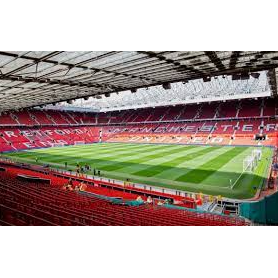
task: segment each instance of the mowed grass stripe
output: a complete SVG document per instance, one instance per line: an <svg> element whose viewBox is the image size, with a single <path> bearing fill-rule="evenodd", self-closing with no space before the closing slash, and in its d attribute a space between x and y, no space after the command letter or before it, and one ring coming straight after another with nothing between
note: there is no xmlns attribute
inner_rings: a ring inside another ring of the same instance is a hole
<svg viewBox="0 0 278 278"><path fill-rule="evenodd" d="M144 163L139 163L138 165L138 162L133 164L133 165L122 168L116 171L118 172L128 174L132 174L139 171L144 170L150 167L163 163L167 161L175 158L180 156L184 156L193 152L196 152L200 147L201 146L196 146L196 148L191 148L191 147L188 149L184 148L177 153L172 153L166 156L166 155L152 159Z"/></svg>
<svg viewBox="0 0 278 278"><path fill-rule="evenodd" d="M92 168L97 168L104 164L105 165L110 164L114 164L115 160L124 158L124 159L128 160L130 156L134 156L138 157L138 152L136 151L131 152L130 150L126 150L126 151L120 153L112 154L112 151L106 155L95 155L95 153L89 154L91 153L86 152L86 154L80 153L81 152L72 155L74 156L70 158L67 156L65 157L61 155L56 157L50 156L46 158L43 158L42 161L56 163L64 164L65 160L66 161L68 162L68 166L73 165L75 166L77 162L81 163L81 164L85 163L85 162L90 164ZM148 153L155 153L159 152L159 150L163 151L165 149L163 146L153 145L144 146L144 147L147 151L148 149ZM167 148L175 148L178 146L172 145L167 145ZM137 147L141 149L143 147L137 145ZM139 153L144 155L144 152L140 151ZM85 158L88 157L90 158Z"/></svg>
<svg viewBox="0 0 278 278"><path fill-rule="evenodd" d="M139 153L136 151L141 149L141 146L135 145L137 146L127 147L123 148L114 150L113 148L111 149L102 151L102 150L97 151L93 149L84 151L74 149L69 152L65 152L65 151L55 154L55 155L51 153L49 154L46 153L42 156L34 153L28 158L35 157L39 157L40 160L48 162L48 161L55 162L67 161L69 165L77 164L75 163L78 162L86 162L94 160L99 157L103 158L106 157L111 157L120 155L132 152L134 152L134 154ZM147 145L149 146L144 146L148 149L154 150L162 148L160 147L153 145Z"/></svg>
<svg viewBox="0 0 278 278"><path fill-rule="evenodd" d="M117 151L120 150L127 149L123 147L124 146L113 148L111 146L111 149L95 147L94 149L93 145L91 148L85 148L87 149L81 148L80 149L69 147L64 147L64 149L52 151L52 149L36 150L37 151L23 152L18 154L17 156L22 157L37 157L41 158L48 157L62 156L64 157L69 156L67 157L73 156L70 154L76 155L77 152L81 154L84 154L89 152L100 153L111 152L111 150Z"/></svg>
<svg viewBox="0 0 278 278"><path fill-rule="evenodd" d="M180 153L182 150L186 150L187 151L191 149L196 148L196 146L190 146L186 147L182 146L177 146L174 148L170 148L170 149L163 147L163 150L160 152L156 152L153 154L147 154L147 155L143 157L138 159L138 156L137 158L128 160L124 162L116 163L114 165L106 166L100 168L101 170L110 171L115 171L120 169L123 168L135 165L138 166L140 166L136 164L141 164L149 161L155 159L167 156L167 155L171 155L176 153Z"/></svg>
<svg viewBox="0 0 278 278"><path fill-rule="evenodd" d="M184 149L180 150L180 152L176 153L172 153L166 156L160 157L155 158L148 161L144 163L137 163L131 166L126 167L119 170L122 173L126 173L131 174L147 169L147 168L162 164L163 163L170 160L174 159L181 156L184 156L197 151L201 148L200 146L196 146L196 148Z"/></svg>
<svg viewBox="0 0 278 278"><path fill-rule="evenodd" d="M237 148L233 148L213 159L208 161L202 165L197 168L199 169L194 169L187 173L175 179L175 180L185 182L196 183L200 183L214 173L225 164L229 162L232 158L245 151L247 149L243 147L239 147Z"/></svg>
<svg viewBox="0 0 278 278"><path fill-rule="evenodd" d="M80 148L74 148L70 146L69 147L65 147L62 149L53 151L52 149L46 149L27 152L18 153L17 157L18 156L24 157L28 157L36 155L40 157L49 156L53 155L53 156L57 155L61 155L65 156L65 154L76 154L76 152L84 154L84 153L90 153L94 152L95 154L102 153L109 153L113 150L115 152L122 150L131 149L137 149L141 147L137 145L132 144L134 145L128 146L123 146L123 145L115 147L111 146L107 146L99 145L101 146L91 145L86 148L83 148L83 146ZM148 145L149 147L154 146L152 145Z"/></svg>
<svg viewBox="0 0 278 278"><path fill-rule="evenodd" d="M185 174L186 173L187 173L193 169L197 168L203 164L207 161L212 159L227 151L227 148L223 147L221 148L216 148L212 151L197 157L191 160L186 160L186 159L179 164L174 167L164 171L158 173L158 174L152 177L164 179L174 180L180 176Z"/></svg>
<svg viewBox="0 0 278 278"><path fill-rule="evenodd" d="M123 151L118 151L114 152L111 151L104 154L100 153L97 154L93 152L92 153L88 152L86 152L86 154L81 153L75 154L70 158L66 158L69 164L73 164L77 161L81 163L84 162L97 163L103 161L107 163L115 163L116 160L125 157L128 159L128 157L134 156L138 156L138 154L144 154L144 151L142 151L142 148L143 147L139 146L135 149L131 149L127 148ZM145 151L156 153L163 150L164 149L160 146L156 146L152 145L153 146L145 146ZM52 161L57 161L54 159L52 159ZM174 145L170 147L174 148Z"/></svg>
<svg viewBox="0 0 278 278"><path fill-rule="evenodd" d="M121 144L109 144L93 143L95 144L81 145L76 146L72 145L61 147L54 147L48 148L36 149L25 151L27 150L18 153L18 154L31 153L57 153L67 151L79 150L94 149L98 150L100 147L111 148L123 148L123 145ZM127 144L130 145L134 145L135 147L135 144Z"/></svg>
<svg viewBox="0 0 278 278"><path fill-rule="evenodd" d="M198 157L214 151L216 151L214 150L222 147L199 147L202 148L202 149L187 155L179 157L173 159L158 165L152 166L134 173L132 174L139 176L145 176L150 177L162 172L171 169L169 168L173 168L186 160L187 161L192 160Z"/></svg>
<svg viewBox="0 0 278 278"><path fill-rule="evenodd" d="M49 155L51 154L56 155L56 154L77 153L75 152L82 153L94 152L97 153L107 153L112 151L114 152L122 150L131 149L137 149L141 147L140 145L136 144L127 144L127 146L123 145L123 144L115 146L113 145L115 144L101 144L97 143L97 144L88 145L84 146L79 146L79 149L78 147L68 146L58 150L57 149L53 150L52 148L48 149L32 150L27 153L30 155L35 154L42 155L40 154L45 154ZM151 144L147 144L146 147L157 147L157 145ZM22 152L21 155L27 154L26 153L26 152Z"/></svg>
<svg viewBox="0 0 278 278"><path fill-rule="evenodd" d="M109 148L113 149L114 148L122 148L124 147L123 144L119 143L120 144L114 143L91 143L93 144L77 145L70 145L62 147L55 147L38 149L34 149L29 151L30 152L42 152L46 151L50 153L52 152L56 152L63 151L66 149L69 150L83 150L96 148L95 149ZM127 148L129 146L138 146L138 144L136 144L130 143L132 144L127 144ZM149 144L147 145L152 145L150 144Z"/></svg>
<svg viewBox="0 0 278 278"><path fill-rule="evenodd" d="M137 152L131 151L133 152L127 151L121 153L113 154L102 156L98 156L97 158L91 159L83 159L79 160L79 162L83 162L85 161L91 165L91 167L100 169L105 166L112 165L136 158L140 157L141 156L145 156L148 154L156 154L162 151L164 151L164 148L156 146L156 148L148 149L144 151ZM172 146L170 147L174 148L176 147Z"/></svg>

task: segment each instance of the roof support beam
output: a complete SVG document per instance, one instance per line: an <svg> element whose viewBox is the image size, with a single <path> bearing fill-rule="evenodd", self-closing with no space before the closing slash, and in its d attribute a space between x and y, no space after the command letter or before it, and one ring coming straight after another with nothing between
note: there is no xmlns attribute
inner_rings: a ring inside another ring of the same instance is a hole
<svg viewBox="0 0 278 278"><path fill-rule="evenodd" d="M240 51L233 51L231 55L230 61L229 63L229 67L230 69L234 69L237 63L239 55L240 55Z"/></svg>
<svg viewBox="0 0 278 278"><path fill-rule="evenodd" d="M121 87L113 86L111 85L109 89L106 85L99 84L93 83L83 83L74 81L64 80L59 80L44 78L26 77L11 75L0 75L0 80L20 81L27 83L33 82L42 84L41 83L45 84L45 83L53 85L54 84L61 85L76 86L80 87L97 88L101 88L111 90L122 90L122 88Z"/></svg>
<svg viewBox="0 0 278 278"><path fill-rule="evenodd" d="M209 58L213 64L217 67L217 69L221 71L226 69L225 68L225 67L222 63L220 59L217 55L215 51L205 51L205 53Z"/></svg>
<svg viewBox="0 0 278 278"><path fill-rule="evenodd" d="M191 66L188 66L180 64L180 62L167 58L161 54L158 54L154 52L150 51L139 51L137 52L143 54L147 55L152 58L154 57L160 60L160 61L164 61L164 62L173 66L175 67L173 68L179 72L187 72L185 71L192 73L197 76L195 78L201 77L203 74L203 72Z"/></svg>
<svg viewBox="0 0 278 278"><path fill-rule="evenodd" d="M29 64L27 64L12 71L5 74L9 74L7 75L13 74L17 72L25 69L35 65L46 60L63 52L64 51L55 51L53 52L48 54L40 58L36 58L35 60L31 60L33 61ZM15 54L16 55L19 57L15 57L15 59L23 57L24 56L22 56ZM4 55L6 54L2 54L0 55Z"/></svg>
<svg viewBox="0 0 278 278"><path fill-rule="evenodd" d="M85 70L91 70L95 72L103 72L107 74L114 74L115 76L120 75L131 78L138 78L146 82L150 81L152 82L157 81L151 79L147 77L137 76L119 72L96 68L92 67L88 67L81 64L92 62L91 61L96 58L98 57L91 58L93 59L88 59L77 64L72 64L65 62L59 62L49 59L45 59L43 60L38 58L26 56L27 55L20 55L13 53L6 52L0 51L0 55L30 60L34 62L34 64L41 62L48 63L54 65L60 65L65 66L71 69L76 68L82 69ZM56 55L59 54L58 52Z"/></svg>

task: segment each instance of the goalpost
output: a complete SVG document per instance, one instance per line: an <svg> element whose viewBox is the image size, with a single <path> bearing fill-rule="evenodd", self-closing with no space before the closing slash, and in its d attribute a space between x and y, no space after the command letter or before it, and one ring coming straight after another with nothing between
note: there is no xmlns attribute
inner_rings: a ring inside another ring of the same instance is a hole
<svg viewBox="0 0 278 278"><path fill-rule="evenodd" d="M75 140L74 145L84 145L85 143L85 141L76 141Z"/></svg>
<svg viewBox="0 0 278 278"><path fill-rule="evenodd" d="M62 147L66 145L63 143L51 143L51 147Z"/></svg>
<svg viewBox="0 0 278 278"><path fill-rule="evenodd" d="M262 157L262 150L260 149L254 149L252 153L253 156L256 157L257 160L260 161Z"/></svg>
<svg viewBox="0 0 278 278"><path fill-rule="evenodd" d="M258 149L254 149L252 152L251 156L246 157L243 161L243 172L253 172L257 166L259 162L262 158L262 150Z"/></svg>
<svg viewBox="0 0 278 278"><path fill-rule="evenodd" d="M252 155L247 157L243 160L243 172L253 172L253 171L257 165L257 162L256 157L255 157Z"/></svg>
<svg viewBox="0 0 278 278"><path fill-rule="evenodd" d="M257 167L259 162L262 158L262 150L260 149L254 149L251 154L252 155L247 156L243 161L243 170L241 174L239 176L233 184L231 180L230 181L230 188L233 189L233 188L244 173L249 172L247 173L252 173L256 168Z"/></svg>

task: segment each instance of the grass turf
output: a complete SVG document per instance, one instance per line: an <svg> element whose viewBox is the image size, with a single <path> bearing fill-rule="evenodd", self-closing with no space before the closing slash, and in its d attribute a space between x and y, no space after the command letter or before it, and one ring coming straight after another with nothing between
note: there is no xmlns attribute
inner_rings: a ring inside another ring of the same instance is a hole
<svg viewBox="0 0 278 278"><path fill-rule="evenodd" d="M47 163L54 167L63 168L66 160L69 168L74 170L77 162L83 165L87 163L93 168L100 170L102 175L106 177L124 180L128 178L134 182L165 187L193 192L201 192L203 193L241 199L254 197L256 191L253 187L259 187L264 183L271 161L272 149L264 147L262 159L253 173L244 173L241 176L244 158L251 154L254 147L212 146L202 146L139 144L115 143L103 143L99 144L84 145L31 150L7 154L7 156L23 161L36 164L36 158L38 158L37 164L43 164ZM231 184L235 185L231 189Z"/></svg>

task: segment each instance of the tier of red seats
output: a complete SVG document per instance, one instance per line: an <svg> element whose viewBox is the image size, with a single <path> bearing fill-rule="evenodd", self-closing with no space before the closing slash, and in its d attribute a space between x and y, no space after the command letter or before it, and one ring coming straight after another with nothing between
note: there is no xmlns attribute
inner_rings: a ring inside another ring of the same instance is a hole
<svg viewBox="0 0 278 278"><path fill-rule="evenodd" d="M6 114L2 114L0 117L0 125L16 125L18 124L12 117L10 113Z"/></svg>
<svg viewBox="0 0 278 278"><path fill-rule="evenodd" d="M182 106L138 109L95 114L91 113L80 113L57 111L28 110L16 112L14 111L0 116L0 151L11 151L32 148L51 146L55 143L74 144L75 140L90 143L99 141L99 131L102 130L102 141L123 142L163 142L167 143L176 142L184 143L223 144L244 144L253 145L258 143L255 139L255 134L266 134L266 140L260 143L267 145L276 145L277 141L278 125L275 118L276 103L275 99L265 99L249 100L197 104ZM230 116L238 119L222 120L218 118ZM21 127L24 125L42 125L41 127ZM99 124L98 126L85 127L89 123ZM109 125L101 127L101 123L109 123ZM79 127L71 127L71 125L78 126L82 124L85 126ZM113 121L119 125L113 126ZM162 120L173 121L166 123ZM19 127L11 128L14 124ZM183 138L176 139L177 135ZM160 138L166 135L166 139ZM51 125L49 128L44 125ZM132 137L137 136L138 140ZM9 122L11 126L7 127Z"/></svg>
<svg viewBox="0 0 278 278"><path fill-rule="evenodd" d="M112 203L94 196L89 196L74 192L70 192L60 189L60 185L55 184L55 178L51 186L46 184L38 184L17 180L13 174L8 172L2 174L0 178L0 225L149 225L209 225L213 226L226 225L244 225L248 224L244 220L240 218L186 210L174 209L153 205L144 205L131 207Z"/></svg>
<svg viewBox="0 0 278 278"><path fill-rule="evenodd" d="M232 102L225 102L220 104L218 112L218 118L232 118L236 117L238 111L239 101L234 101Z"/></svg>
<svg viewBox="0 0 278 278"><path fill-rule="evenodd" d="M131 123L168 121L202 119L211 119L215 118L220 119L226 118L273 117L276 115L276 99L253 99L222 102L205 103L201 104L181 105L169 107L148 108L133 110L116 111L104 113L91 113L71 112L48 110L30 110L15 112L16 111L4 113L0 117L0 125L58 125L98 124Z"/></svg>
<svg viewBox="0 0 278 278"><path fill-rule="evenodd" d="M67 145L72 145L76 142L81 141L85 143L90 143L99 141L99 129L96 127L86 127L82 126L80 127L76 127L58 128L52 127L30 128L0 128L0 151L12 151L17 150L34 148L47 147L53 146L54 143L61 143Z"/></svg>
<svg viewBox="0 0 278 278"><path fill-rule="evenodd" d="M275 101L272 99L265 99L264 102L263 116L270 116L277 115L276 110L277 104L276 106L276 101Z"/></svg>
<svg viewBox="0 0 278 278"><path fill-rule="evenodd" d="M276 120L272 119L252 119L248 119L219 121L201 121L177 123L140 124L135 125L115 126L110 126L102 127L101 129L103 133L103 140L111 142L119 142L164 143L191 143L214 144L256 145L259 144L277 146L278 128L278 124ZM265 141L256 141L256 136L261 134L266 135Z"/></svg>
<svg viewBox="0 0 278 278"><path fill-rule="evenodd" d="M203 104L200 110L200 112L198 116L196 117L199 119L207 119L214 118L218 107L219 105L219 103L207 103Z"/></svg>
<svg viewBox="0 0 278 278"><path fill-rule="evenodd" d="M52 127L30 128L0 128L0 151L12 151L31 148L48 147L53 146L54 143L62 143L66 145L72 145L79 141L86 143L100 142L99 131L102 130L102 141L119 142L146 142L175 143L233 144L242 144L255 145L259 143L255 139L255 134L262 134L266 135L266 140L259 142L265 145L276 145L278 134L278 124L276 120L255 120L250 119L246 120L218 121L209 121L182 123L139 124L120 126L92 127L64 127L58 128Z"/></svg>
<svg viewBox="0 0 278 278"><path fill-rule="evenodd" d="M241 101L239 109L238 117L256 117L260 116L261 112L262 103L261 100L244 100L242 101Z"/></svg>

